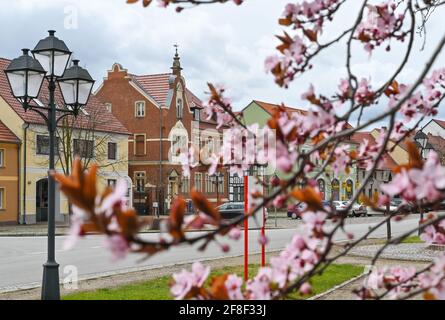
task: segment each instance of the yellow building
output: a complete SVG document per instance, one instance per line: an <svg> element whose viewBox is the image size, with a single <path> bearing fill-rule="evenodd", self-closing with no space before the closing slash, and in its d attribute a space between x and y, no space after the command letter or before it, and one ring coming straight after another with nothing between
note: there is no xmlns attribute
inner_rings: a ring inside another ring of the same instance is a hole
<svg viewBox="0 0 445 320"><path fill-rule="evenodd" d="M120 178L128 176L128 131L95 96L91 96L88 104L77 118L68 117L60 123L57 132L58 137L56 167L59 172L70 173L70 164L74 155L80 156L85 167L95 163L100 167L100 177L99 182L102 187L113 184ZM47 171L49 160L49 138L46 125L40 115L31 110L25 112L21 105L12 95L5 75L3 71L9 64L9 60L0 58L0 120L5 123L15 136L22 142L20 146L19 170L20 202L17 215L19 222L30 224L47 220L48 192ZM55 216L57 221L67 221L69 207L66 199L57 189L56 194L56 212L61 212ZM44 82L40 98L31 102L41 106L47 104L47 91ZM56 93L56 102L58 107L63 107L63 102L60 93Z"/></svg>
<svg viewBox="0 0 445 320"><path fill-rule="evenodd" d="M18 219L18 213L19 199L18 195L19 187L19 155L20 141L16 135L15 136L4 123L0 120L0 224L13 223L17 223Z"/></svg>

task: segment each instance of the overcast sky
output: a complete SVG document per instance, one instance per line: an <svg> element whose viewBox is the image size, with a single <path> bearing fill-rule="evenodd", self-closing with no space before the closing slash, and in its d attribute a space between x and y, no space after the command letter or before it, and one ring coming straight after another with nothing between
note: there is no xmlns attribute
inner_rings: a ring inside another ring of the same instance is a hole
<svg viewBox="0 0 445 320"><path fill-rule="evenodd" d="M133 74L169 73L174 51L173 44L178 43L184 75L189 88L201 98L205 99L206 82L222 83L228 88L236 109L241 109L254 99L275 103L283 102L294 107L306 108L307 104L300 99L301 93L305 91L311 83L328 94L334 91L340 78L345 72L344 67L345 51L343 46L339 44L318 58L312 71L296 80L288 90L282 89L275 85L271 76L264 72L264 59L273 52L276 41L274 37L281 29L277 22L288 0L247 0L241 7L233 4L202 6L178 14L171 8L165 9L154 6L144 9L141 4L127 5L125 0L79 0L75 1L55 0L0 0L1 5L0 18L0 57L15 58L23 47L33 48L39 39L45 37L47 29L55 29L60 37L88 69L99 84L114 62L119 62ZM400 61L401 47L394 44L391 55L379 50L371 58L366 55L359 55L353 61L353 68L359 75L370 79L377 85L393 72ZM422 40L416 42L414 49L415 55L401 79L408 82L416 77L444 31L443 24L444 9L439 9L429 21L426 48L421 52ZM354 8L361 2L353 0L349 6L341 12L325 37L340 31L341 27L352 23ZM445 52L440 57L435 67L445 67ZM367 117L376 112L375 108L367 112ZM445 119L445 111L440 111L440 117ZM358 45L355 50L362 51Z"/></svg>

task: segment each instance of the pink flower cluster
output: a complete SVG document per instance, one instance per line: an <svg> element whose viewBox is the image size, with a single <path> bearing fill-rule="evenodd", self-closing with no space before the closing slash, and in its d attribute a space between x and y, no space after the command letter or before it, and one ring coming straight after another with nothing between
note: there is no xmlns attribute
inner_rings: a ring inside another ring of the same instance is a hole
<svg viewBox="0 0 445 320"><path fill-rule="evenodd" d="M388 296L393 299L400 297L404 293L410 292L413 288L413 283L416 273L415 267L407 267L395 266L390 268L385 267L381 268L375 268L365 280L364 287L366 291L366 295L362 296L362 298L367 298L375 296L377 290L382 289L388 290Z"/></svg>
<svg viewBox="0 0 445 320"><path fill-rule="evenodd" d="M427 226L423 231L423 232L420 236L421 239L428 243L437 244L445 244L445 220L441 220L441 221L435 224Z"/></svg>
<svg viewBox="0 0 445 320"><path fill-rule="evenodd" d="M365 139L360 145L358 153L358 161L359 165L366 167L366 170L370 170L374 163L374 159L375 159L384 143L386 132L383 128L378 136L375 140L376 144L370 144L369 140Z"/></svg>
<svg viewBox="0 0 445 320"><path fill-rule="evenodd" d="M324 22L330 20L332 15L343 2L339 0L314 0L312 1L305 1L301 3L290 3L286 5L280 23L286 26L291 26L298 32L292 36L286 33L283 37L278 37L283 41L283 46L278 47L281 54L268 57L265 62L265 68L267 72L272 72L276 78L276 82L283 86L287 87L289 83L297 73L304 72L308 66L311 53L318 47L317 36L322 33Z"/></svg>
<svg viewBox="0 0 445 320"><path fill-rule="evenodd" d="M424 292L428 292L427 298L431 298L445 300L445 254L434 260L432 267L424 272L418 273L414 267L407 267L395 266L390 268L386 267L380 268L375 268L368 276L365 280L363 288L358 293L361 298L373 298L386 292L391 299L403 298L407 294L419 289Z"/></svg>
<svg viewBox="0 0 445 320"><path fill-rule="evenodd" d="M209 101L204 105L204 111L207 116L207 120L216 119L217 125L217 129L221 128L222 126L227 125L232 122L232 118L230 114L224 108L230 110L232 109L231 104L231 100L224 96L225 88L219 84L214 86L216 92L211 94Z"/></svg>
<svg viewBox="0 0 445 320"><path fill-rule="evenodd" d="M260 268L256 276L246 282L245 292L242 291L243 280L239 277L235 275L229 275L225 281L225 286L229 299L244 300L244 299L253 300L263 299L268 300L277 296L280 292L280 290L291 284L306 273L312 270L320 260L327 243L323 228L327 217L326 213L322 212L305 211L302 215L304 235L297 234L281 253L277 256L271 258L269 267ZM193 288L198 288L203 285L209 273L209 269L205 268L200 264L194 264L191 272L184 270L173 276L174 282L171 288L171 292L176 299L184 299ZM311 288L309 283L303 283L299 289L301 294L308 294Z"/></svg>
<svg viewBox="0 0 445 320"><path fill-rule="evenodd" d="M181 272L173 274L174 283L171 287L171 294L178 300L184 299L189 292L194 288L198 288L202 287L210 273L210 267L205 267L199 262L195 262L192 266L192 268L190 272L184 269Z"/></svg>
<svg viewBox="0 0 445 320"><path fill-rule="evenodd" d="M406 201L414 201L424 199L430 202L435 202L443 197L443 191L445 188L445 167L441 166L436 152L432 151L428 153L428 157L422 168L423 169L414 168L407 170L403 167L400 173L396 174L391 182L380 187L382 191L392 197L399 195Z"/></svg>
<svg viewBox="0 0 445 320"><path fill-rule="evenodd" d="M298 26L302 24L308 24L312 25L314 31L320 32L324 22L325 22L332 12L334 12L340 4L342 2L339 0L314 0L312 1L305 1L298 3L288 3L285 7L285 9L283 13L283 17L290 19L292 23Z"/></svg>
<svg viewBox="0 0 445 320"><path fill-rule="evenodd" d="M407 33L400 32L405 16L403 13L396 13L398 7L395 1L389 0L377 5L367 4L367 14L365 19L357 26L356 33L356 38L365 44L365 50L371 53L376 46L379 46L387 40L394 38L403 41ZM388 44L387 50L390 49Z"/></svg>
<svg viewBox="0 0 445 320"><path fill-rule="evenodd" d="M358 86L355 92L354 99L357 104L364 105L369 105L375 102L375 94L373 91L369 82L366 78L362 78L358 84ZM338 87L340 91L339 97L341 102L343 102L349 98L352 94L352 89L350 88L348 79L341 79L340 83Z"/></svg>

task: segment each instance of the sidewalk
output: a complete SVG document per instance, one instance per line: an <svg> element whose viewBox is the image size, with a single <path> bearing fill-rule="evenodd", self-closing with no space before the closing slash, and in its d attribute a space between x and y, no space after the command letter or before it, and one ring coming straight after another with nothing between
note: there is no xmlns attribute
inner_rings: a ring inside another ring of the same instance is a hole
<svg viewBox="0 0 445 320"><path fill-rule="evenodd" d="M4 225L0 226L0 237L16 237L27 236L31 237L36 236L47 236L47 222L29 225ZM268 229L296 227L298 221L289 219L283 214L276 217L277 224L275 224L275 218L267 220L266 228ZM68 234L69 230L69 224L56 224L56 236L60 236ZM159 232L159 230L147 227L140 231L143 233L155 232Z"/></svg>

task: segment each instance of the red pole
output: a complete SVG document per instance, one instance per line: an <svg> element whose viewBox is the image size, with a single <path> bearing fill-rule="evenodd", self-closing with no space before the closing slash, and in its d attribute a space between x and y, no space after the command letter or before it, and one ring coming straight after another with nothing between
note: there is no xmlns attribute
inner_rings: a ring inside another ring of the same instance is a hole
<svg viewBox="0 0 445 320"><path fill-rule="evenodd" d="M264 206L263 205L262 212L262 220L263 222L261 232L263 239L265 239L265 226L266 222L265 211L266 210ZM264 267L266 263L265 260L265 244L263 241L262 245L261 258L261 263L262 267ZM264 194L264 172L262 178L263 188L262 186L263 192L263 196Z"/></svg>
<svg viewBox="0 0 445 320"><path fill-rule="evenodd" d="M266 263L265 262L265 244L263 240L261 247L261 263L262 267L264 267ZM261 229L261 234L264 241L265 238L265 217L264 206L263 208L263 225Z"/></svg>
<svg viewBox="0 0 445 320"><path fill-rule="evenodd" d="M247 281L248 279L248 219L247 217L244 221L244 280ZM246 174L244 177L244 197L245 215L249 214L248 213L248 177Z"/></svg>

